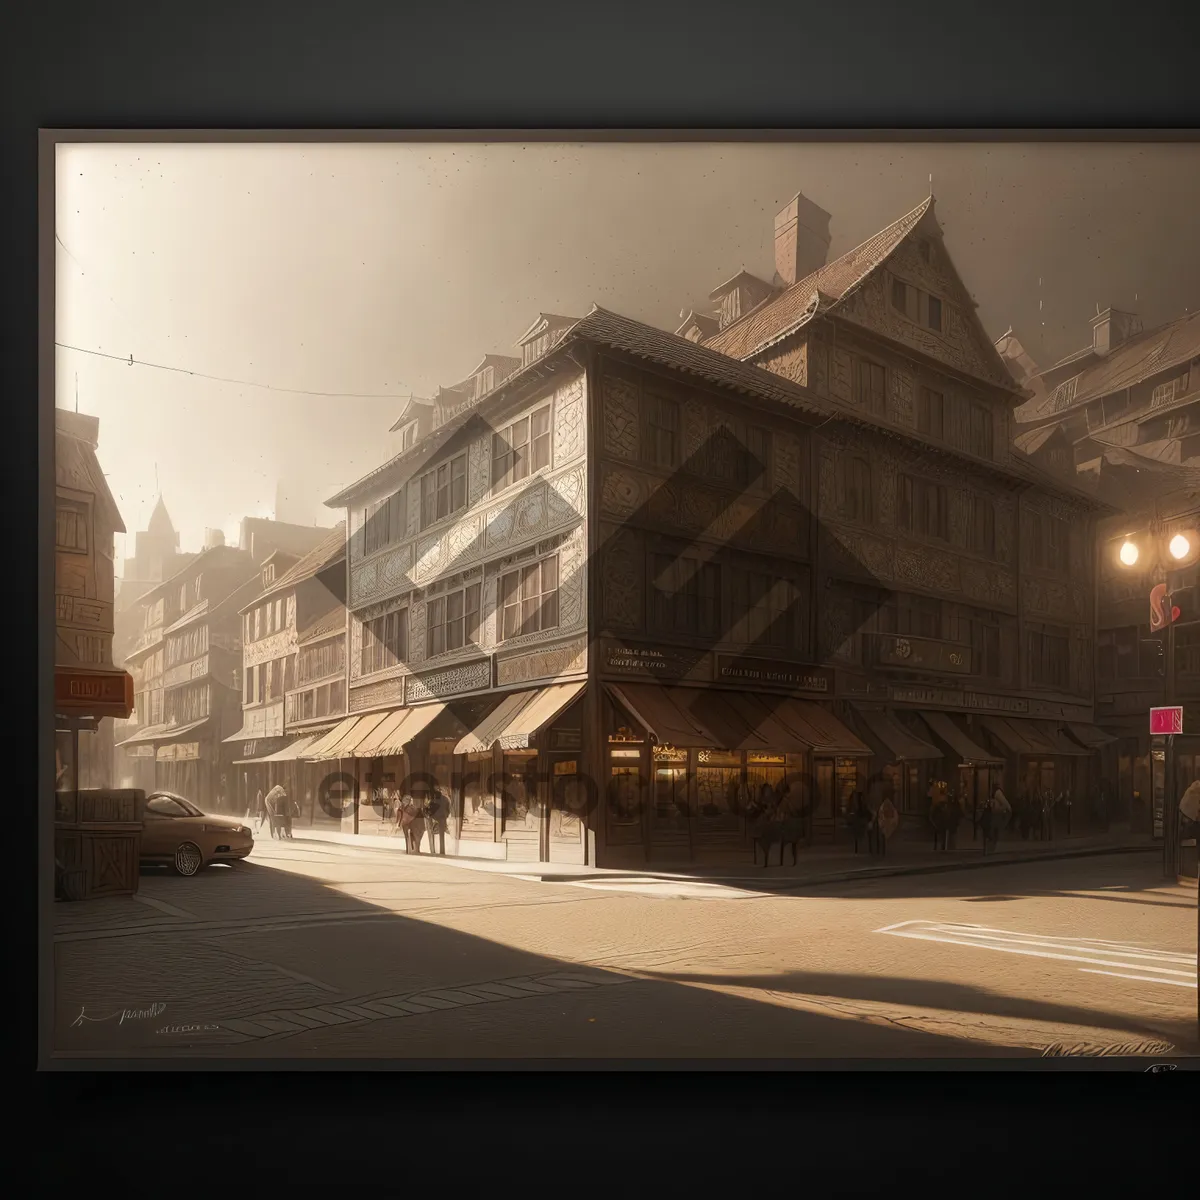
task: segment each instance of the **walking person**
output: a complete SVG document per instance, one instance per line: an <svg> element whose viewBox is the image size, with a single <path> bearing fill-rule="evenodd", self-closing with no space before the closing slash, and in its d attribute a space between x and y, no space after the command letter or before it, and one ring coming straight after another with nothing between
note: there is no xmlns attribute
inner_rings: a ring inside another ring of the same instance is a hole
<svg viewBox="0 0 1200 1200"><path fill-rule="evenodd" d="M256 832L260 832L264 821L267 815L263 790L259 787L250 816L257 821Z"/></svg>
<svg viewBox="0 0 1200 1200"><path fill-rule="evenodd" d="M271 836L281 838L290 837L290 806L286 792L282 785L277 784L270 789L264 800L267 816L270 822Z"/></svg>

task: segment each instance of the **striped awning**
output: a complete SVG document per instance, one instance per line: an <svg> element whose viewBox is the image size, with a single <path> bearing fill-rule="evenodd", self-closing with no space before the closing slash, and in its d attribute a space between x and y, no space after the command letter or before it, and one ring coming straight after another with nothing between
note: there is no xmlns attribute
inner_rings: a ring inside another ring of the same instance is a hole
<svg viewBox="0 0 1200 1200"><path fill-rule="evenodd" d="M898 762L942 759L942 752L934 746L913 734L884 710L865 709L855 706L859 718L872 738L879 743L885 752L881 757L888 761Z"/></svg>
<svg viewBox="0 0 1200 1200"><path fill-rule="evenodd" d="M1002 758L981 748L954 720L949 714L938 712L927 712L923 711L919 714L921 719L929 728L933 735L958 755L962 763L968 765L1002 763Z"/></svg>
<svg viewBox="0 0 1200 1200"><path fill-rule="evenodd" d="M360 719L357 715L344 719L331 730L310 746L305 756L308 761L322 761L328 758L337 758L336 754L330 756L327 752L334 747L348 735Z"/></svg>
<svg viewBox="0 0 1200 1200"><path fill-rule="evenodd" d="M405 752L405 748L435 720L447 707L441 702L416 707L392 710L384 714L384 718L376 727L356 743L355 757L367 759L397 756Z"/></svg>

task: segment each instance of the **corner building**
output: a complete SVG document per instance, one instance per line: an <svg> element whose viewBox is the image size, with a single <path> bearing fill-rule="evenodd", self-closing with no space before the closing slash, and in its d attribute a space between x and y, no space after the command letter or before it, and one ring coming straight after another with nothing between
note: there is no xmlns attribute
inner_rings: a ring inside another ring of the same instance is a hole
<svg viewBox="0 0 1200 1200"><path fill-rule="evenodd" d="M1028 786L1087 789L1097 754L1079 739L1093 719L1095 501L1009 451L1011 409L1023 397L983 330L944 249L930 200L838 261L812 266L813 238L802 241L808 275L782 221L779 276L766 298L754 296L683 338L599 309L558 329L505 378L442 414L413 446L327 502L347 510L348 717L312 748L314 760L352 766L359 803L342 827L380 831L402 792L441 791L448 804L447 853L604 866L751 858L743 800L787 776L803 806L805 843L835 841L856 788L876 802L889 795L914 826L922 821L928 782L944 777L977 797L1001 783L1013 798Z"/></svg>

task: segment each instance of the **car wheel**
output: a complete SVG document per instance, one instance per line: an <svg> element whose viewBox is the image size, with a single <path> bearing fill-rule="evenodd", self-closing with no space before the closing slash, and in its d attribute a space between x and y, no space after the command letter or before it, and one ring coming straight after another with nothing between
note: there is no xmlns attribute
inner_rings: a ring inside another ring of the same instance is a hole
<svg viewBox="0 0 1200 1200"><path fill-rule="evenodd" d="M184 842L176 849L173 866L177 874L187 877L194 876L199 870L203 864L203 856L198 846L192 842Z"/></svg>

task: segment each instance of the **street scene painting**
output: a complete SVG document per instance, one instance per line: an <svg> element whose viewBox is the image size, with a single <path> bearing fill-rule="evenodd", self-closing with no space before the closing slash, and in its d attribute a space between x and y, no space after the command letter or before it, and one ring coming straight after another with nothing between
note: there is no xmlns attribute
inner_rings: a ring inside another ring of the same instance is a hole
<svg viewBox="0 0 1200 1200"><path fill-rule="evenodd" d="M53 646L53 747L42 800L48 1040L55 1059L363 1062L707 1061L1135 1059L1144 1069L1196 1055L1200 722L1200 152L1190 141L966 141L544 140L171 139L101 135L55 143L42 242L55 319L44 331L53 469L53 595L40 596L44 646Z"/></svg>

